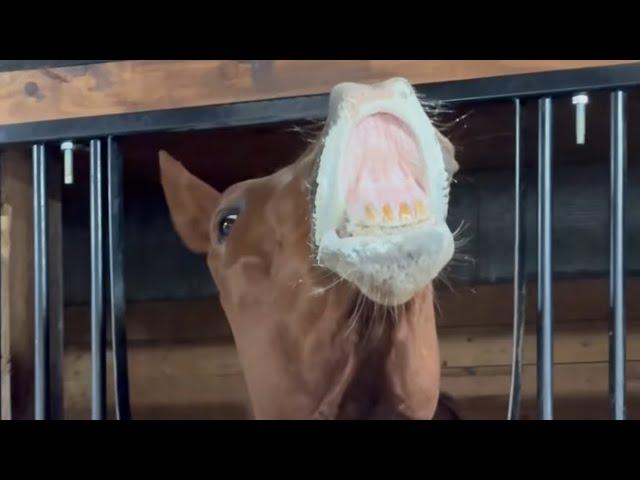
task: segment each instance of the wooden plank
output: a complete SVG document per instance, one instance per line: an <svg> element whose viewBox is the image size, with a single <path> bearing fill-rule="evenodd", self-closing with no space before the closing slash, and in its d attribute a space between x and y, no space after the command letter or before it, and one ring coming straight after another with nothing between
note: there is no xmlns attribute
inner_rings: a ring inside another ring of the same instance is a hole
<svg viewBox="0 0 640 480"><path fill-rule="evenodd" d="M0 153L0 190L2 206L10 207L11 215L10 243L11 251L9 262L8 284L11 292L8 304L10 328L9 338L11 383L11 415L13 419L33 419L34 356L33 337L33 242L32 166L30 154L27 149L10 149Z"/></svg>
<svg viewBox="0 0 640 480"><path fill-rule="evenodd" d="M451 367L511 366L512 354L512 327L506 325L500 326L442 327L439 332L442 367ZM554 333L554 360L555 364L607 362L609 349L608 324L607 318L600 321L566 322L557 324ZM630 361L640 361L640 322L636 322L627 324L627 347L626 358ZM523 356L523 364L528 365L536 365L536 336L535 325L530 324L525 334Z"/></svg>
<svg viewBox="0 0 640 480"><path fill-rule="evenodd" d="M436 296L439 314L438 325L443 326L462 326L512 324L513 318L513 292L511 284L487 285L475 287L457 287L452 290L443 287ZM581 279L554 281L554 321L559 322L572 321L599 320L607 318L609 314L608 279ZM627 314L630 319L640 318L640 278L628 278L627 285L628 291ZM527 291L527 323L534 323L536 316L536 288L535 281L529 281Z"/></svg>
<svg viewBox="0 0 640 480"><path fill-rule="evenodd" d="M343 81L376 82L395 76L402 76L417 84L559 70L633 63L627 60L478 60L390 61L367 60L357 61L291 61L287 60L255 61L186 60L182 61L128 61L0 73L0 125L48 120L230 103L266 99L326 93L335 84Z"/></svg>
<svg viewBox="0 0 640 480"><path fill-rule="evenodd" d="M11 207L8 205L2 205L0 217L0 234L1 238L0 249L1 262L0 271L0 387L0 420L9 420L12 418L11 411L11 374L10 351L11 344L10 339L10 287L9 276L10 250Z"/></svg>
<svg viewBox="0 0 640 480"><path fill-rule="evenodd" d="M131 303L127 305L126 314L127 341L130 346L150 341L157 343L208 343L220 338L231 338L231 332L219 302L216 298L188 301L162 301ZM90 338L89 319L91 315L87 306L72 306L65 309L65 346L70 347L88 345ZM110 329L106 334L110 336Z"/></svg>
<svg viewBox="0 0 640 480"><path fill-rule="evenodd" d="M510 367L482 367L470 369L466 368L448 369L443 370L442 388L454 397L464 416L469 417L473 405L475 418L489 414L494 415L501 409L502 415L494 418L506 418L508 396L510 381ZM554 365L554 398L568 400L577 404L584 398L592 402L597 399L596 403L600 406L599 410L580 413L581 417L565 410L562 415L571 415L564 418L607 418L608 378L608 363L604 362L595 363L578 363ZM627 362L628 416L632 419L640 419L640 362ZM536 381L536 365L528 365L523 368L522 386L523 402L529 405L529 415L533 415L531 405L535 403ZM496 411L495 406L487 409L486 413L482 414L478 404L483 402L496 403L501 407Z"/></svg>
<svg viewBox="0 0 640 480"><path fill-rule="evenodd" d="M129 348L129 364L130 392L133 418L249 418L248 395L234 345L228 342L208 345L138 346ZM68 419L90 418L91 407L90 388L90 349L68 348L65 353L65 412ZM113 377L109 374L107 389L108 394L107 407L109 414L113 417L114 408ZM112 354L108 352L107 360L108 368L112 369ZM175 417L176 412L181 416Z"/></svg>
<svg viewBox="0 0 640 480"><path fill-rule="evenodd" d="M126 312L128 341L133 343L149 341L175 343L200 343L231 336L230 330L217 296L206 299L198 299L187 301L156 301L129 303ZM449 327L462 327L461 331L476 332L472 327L489 326L502 326L502 332L509 331L512 321L512 286L508 284L455 289L452 293L449 289L441 289L436 297L439 308L438 328L440 332ZM603 332L606 327L609 313L607 279L587 279L574 281L559 281L554 283L555 320L557 324L590 320ZM65 308L66 345L81 345L89 342L89 312L87 306L78 305ZM629 323L640 322L640 279L628 278L627 310ZM527 324L532 327L535 323L535 288L528 291ZM576 291L582 292L580 296L575 295Z"/></svg>
<svg viewBox="0 0 640 480"><path fill-rule="evenodd" d="M554 418L562 420L610 420L608 396L603 392L594 395L558 396L554 399ZM508 399L506 395L499 396L471 397L456 401L456 405L463 419L486 420L502 420L506 419ZM534 395L529 395L523 399L521 406L521 420L537 420L537 401ZM627 395L627 404L628 420L640 420L640 396L636 391Z"/></svg>
<svg viewBox="0 0 640 480"><path fill-rule="evenodd" d="M158 346L163 345L169 349L178 344L200 346L223 341L232 342L230 330L217 302L194 301L198 314L194 316L195 309L182 302L181 314L167 302L145 306L141 304L134 305L132 314L127 319L129 345L137 347L152 343ZM497 325L440 326L438 332L440 344L442 367L451 367L507 366L511 364L512 328L507 324ZM598 320L558 322L554 334L554 358L556 363L593 362L606 362L608 358L608 318ZM67 344L72 347L83 348L89 344L88 318L86 310L75 308L67 318L72 336ZM640 318L628 322L627 335L627 360L640 361ZM530 365L534 364L536 356L536 339L535 324L530 322L526 329L524 343L524 363ZM78 326L85 327L81 331Z"/></svg>
<svg viewBox="0 0 640 480"><path fill-rule="evenodd" d="M248 395L235 349L232 344L223 342L209 345L139 346L130 349L131 402L134 418L249 418ZM443 368L442 390L452 396L460 407L464 418L504 418L510 379L510 367ZM608 364L604 362L560 364L554 367L556 399L579 406L584 401L606 406L608 378ZM90 350L72 348L67 351L65 359L65 399L67 418L90 418ZM627 365L630 415L634 418L640 416L640 361L630 361ZM530 406L535 396L535 365L526 365L523 370L523 401ZM601 409L593 410L582 408L578 418L599 418L603 416ZM108 404L113 412L113 394L110 382ZM577 413L565 410L562 415L574 418ZM491 406L485 410L482 406L485 399Z"/></svg>

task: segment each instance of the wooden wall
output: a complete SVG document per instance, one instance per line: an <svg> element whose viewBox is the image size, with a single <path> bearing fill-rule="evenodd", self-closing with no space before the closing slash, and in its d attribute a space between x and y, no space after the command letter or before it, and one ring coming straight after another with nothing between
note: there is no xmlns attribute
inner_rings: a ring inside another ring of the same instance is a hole
<svg viewBox="0 0 640 480"><path fill-rule="evenodd" d="M246 388L232 339L219 303L213 298L208 300L164 303L160 302L130 305L127 314L132 408L134 417L141 419L248 419ZM503 419L506 415L510 380L512 320L512 293L510 284L449 291L441 288L438 298L441 314L439 321L443 375L443 390L455 397L464 419ZM606 419L608 415L608 382L607 285L605 279L556 283L555 312L555 395L556 417L562 419ZM90 364L88 311L83 307L74 307L67 310L67 352L65 358L65 405L67 418L90 418ZM635 279L629 285L630 306L628 332L628 410L630 418L640 419L640 283ZM523 418L535 418L535 289L529 289L528 314L524 361Z"/></svg>

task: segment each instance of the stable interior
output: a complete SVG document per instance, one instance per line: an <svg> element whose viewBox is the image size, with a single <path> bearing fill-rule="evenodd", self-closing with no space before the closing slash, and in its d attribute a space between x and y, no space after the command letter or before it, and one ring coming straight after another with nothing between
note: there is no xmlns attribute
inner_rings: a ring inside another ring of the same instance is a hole
<svg viewBox="0 0 640 480"><path fill-rule="evenodd" d="M308 144L292 124L202 131L174 132L126 137L121 143L125 164L125 257L128 349L132 413L136 419L249 419L247 392L232 338L203 258L188 253L172 230L158 179L157 151L164 148L195 174L221 190L240 180L266 175L295 160ZM506 419L511 370L513 303L512 277L513 257L514 108L511 100L452 106L437 119L447 127L443 131L456 147L460 171L451 190L449 224L455 229L463 222L467 241L447 272L446 282L437 282L442 370L442 390L452 396L463 419ZM585 145L576 145L574 108L567 96L554 101L554 293L555 333L554 402L556 419L605 419L609 417L608 380L609 97L605 92L589 96ZM64 188L65 341L64 392L65 418L90 418L89 280L88 193L88 161L78 156L75 184ZM631 91L628 106L628 179L627 392L627 412L630 419L640 419L640 255L633 249L640 231L640 214L633 209L636 193L630 190L638 173L639 138L630 134L640 128L640 95ZM521 418L536 419L536 233L537 107L534 99L525 106L525 160L527 167L527 309ZM108 356L109 412L113 416L112 362Z"/></svg>

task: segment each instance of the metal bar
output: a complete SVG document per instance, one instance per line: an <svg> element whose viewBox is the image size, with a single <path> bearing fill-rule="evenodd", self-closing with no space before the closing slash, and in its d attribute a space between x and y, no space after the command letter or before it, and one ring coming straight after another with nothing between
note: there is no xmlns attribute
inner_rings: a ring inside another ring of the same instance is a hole
<svg viewBox="0 0 640 480"><path fill-rule="evenodd" d="M325 94L218 105L67 119L0 126L0 144L47 140L92 138L104 135L119 135L165 131L224 128L238 126L321 119L326 117L328 110L328 95ZM416 90L428 100L448 102L471 102L515 98L536 97L542 95L557 95L579 91L588 91L640 85L640 63L623 65L558 71L416 85Z"/></svg>
<svg viewBox="0 0 640 480"><path fill-rule="evenodd" d="M514 290L513 350L511 384L508 414L508 420L518 419L520 415L521 383L523 346L526 305L526 237L524 207L526 196L523 156L524 121L523 104L520 98L515 98L515 166L514 189L514 270L513 276Z"/></svg>
<svg viewBox="0 0 640 480"><path fill-rule="evenodd" d="M0 60L0 72L11 72L24 70L47 69L66 67L83 66L108 62L108 60Z"/></svg>
<svg viewBox="0 0 640 480"><path fill-rule="evenodd" d="M625 344L626 340L625 325L626 318L625 311L625 217L626 149L626 96L624 92L619 90L611 93L611 171L612 175L611 186L611 244L610 248L611 264L611 276L610 293L612 313L609 335L609 388L611 415L614 420L624 420L626 416L625 399Z"/></svg>
<svg viewBox="0 0 640 480"><path fill-rule="evenodd" d="M538 320L537 343L537 383L538 419L553 420L553 306L552 283L552 100L548 97L539 99L539 160L538 206L539 218L538 245Z"/></svg>
<svg viewBox="0 0 640 480"><path fill-rule="evenodd" d="M62 202L63 172L61 159L54 155L47 162L47 175L48 183L47 200L48 220L47 224L48 252L48 274L49 282L48 291L50 332L49 343L50 377L49 418L53 420L59 420L64 418L63 370L64 356L64 288L63 263L63 247Z"/></svg>
<svg viewBox="0 0 640 480"><path fill-rule="evenodd" d="M105 400L106 371L105 362L106 347L105 336L105 320L103 300L103 256L102 242L103 238L102 219L102 181L101 140L93 139L90 143L90 223L91 245L91 347L92 383L92 420L101 420L105 418L106 409Z"/></svg>
<svg viewBox="0 0 640 480"><path fill-rule="evenodd" d="M47 209L46 160L44 145L40 144L32 146L33 166L34 263L34 309L35 325L34 329L35 345L35 420L46 420L49 416L49 330L48 286Z"/></svg>
<svg viewBox="0 0 640 480"><path fill-rule="evenodd" d="M123 267L123 228L124 223L123 200L122 156L117 143L113 137L108 137L108 206L109 232L108 243L110 307L111 317L113 361L115 381L116 415L119 420L127 420L131 419L129 391L126 330L125 323L125 310L126 306Z"/></svg>

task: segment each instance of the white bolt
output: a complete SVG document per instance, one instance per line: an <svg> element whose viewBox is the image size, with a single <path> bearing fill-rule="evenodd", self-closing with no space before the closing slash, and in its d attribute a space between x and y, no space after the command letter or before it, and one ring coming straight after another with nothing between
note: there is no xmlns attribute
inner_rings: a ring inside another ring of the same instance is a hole
<svg viewBox="0 0 640 480"><path fill-rule="evenodd" d="M581 93L582 94L577 94L572 97L572 102L576 107L576 143L582 146L585 142L586 118L586 104L588 104L589 99L587 94Z"/></svg>
<svg viewBox="0 0 640 480"><path fill-rule="evenodd" d="M61 144L60 148L64 153L64 183L68 185L73 183L73 151L75 147L72 141L66 141Z"/></svg>

